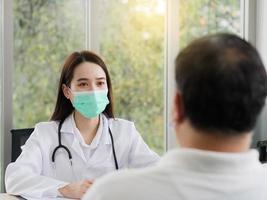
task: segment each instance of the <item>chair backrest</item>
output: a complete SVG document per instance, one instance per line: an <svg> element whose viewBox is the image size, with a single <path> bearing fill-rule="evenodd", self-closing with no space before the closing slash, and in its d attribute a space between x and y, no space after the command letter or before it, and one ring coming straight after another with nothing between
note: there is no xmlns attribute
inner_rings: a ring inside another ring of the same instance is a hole
<svg viewBox="0 0 267 200"><path fill-rule="evenodd" d="M11 161L14 162L21 153L21 146L23 146L31 134L33 132L34 128L27 128L25 129L13 129L10 131L12 135L12 148Z"/></svg>
<svg viewBox="0 0 267 200"><path fill-rule="evenodd" d="M267 161L267 140L263 140L265 141L259 141L257 142L257 146L259 153L259 159L262 163L266 163Z"/></svg>

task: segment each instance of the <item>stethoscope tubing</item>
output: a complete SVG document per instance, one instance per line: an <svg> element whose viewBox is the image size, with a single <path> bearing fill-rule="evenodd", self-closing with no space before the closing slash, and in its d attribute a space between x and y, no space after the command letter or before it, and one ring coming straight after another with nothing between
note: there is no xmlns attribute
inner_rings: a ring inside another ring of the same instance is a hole
<svg viewBox="0 0 267 200"><path fill-rule="evenodd" d="M55 157L56 153L60 148L64 149L67 153L71 164L72 166L72 155L69 149L64 145L62 145L61 140L61 129L62 125L64 122L64 120L62 120L59 122L58 129L58 146L53 150L52 157L52 163L55 163ZM110 127L108 126L109 133L111 140L112 146L112 150L114 161L115 167L117 171L119 169L114 145L114 141L112 133Z"/></svg>

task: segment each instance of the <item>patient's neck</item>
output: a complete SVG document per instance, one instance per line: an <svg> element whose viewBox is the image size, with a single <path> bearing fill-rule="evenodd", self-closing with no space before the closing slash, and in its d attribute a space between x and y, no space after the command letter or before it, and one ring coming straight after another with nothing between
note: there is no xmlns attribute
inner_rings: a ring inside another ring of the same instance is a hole
<svg viewBox="0 0 267 200"><path fill-rule="evenodd" d="M189 148L193 148L210 151L225 152L233 152L231 153L243 152L248 151L248 150L250 146L252 134L249 132L243 133L238 135L234 135L219 133L213 134L215 133L206 132L195 129L192 126L189 122L185 122L181 125L179 125L179 128L176 128L176 132L177 138L181 147Z"/></svg>

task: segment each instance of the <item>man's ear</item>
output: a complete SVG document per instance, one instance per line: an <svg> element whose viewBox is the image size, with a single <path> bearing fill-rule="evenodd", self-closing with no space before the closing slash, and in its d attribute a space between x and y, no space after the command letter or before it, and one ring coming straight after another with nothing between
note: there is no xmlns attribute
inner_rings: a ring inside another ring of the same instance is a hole
<svg viewBox="0 0 267 200"><path fill-rule="evenodd" d="M62 84L62 89L64 96L68 99L72 98L71 97L71 93L68 87L64 84Z"/></svg>
<svg viewBox="0 0 267 200"><path fill-rule="evenodd" d="M184 106L180 92L177 91L175 95L173 107L173 121L174 123L179 124L183 121L185 116L184 115Z"/></svg>

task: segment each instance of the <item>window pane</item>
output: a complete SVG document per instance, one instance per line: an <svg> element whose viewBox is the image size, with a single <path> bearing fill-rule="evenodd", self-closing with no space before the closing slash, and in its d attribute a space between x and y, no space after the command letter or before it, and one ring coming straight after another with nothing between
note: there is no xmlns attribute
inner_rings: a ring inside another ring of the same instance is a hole
<svg viewBox="0 0 267 200"><path fill-rule="evenodd" d="M2 97L3 92L2 87L3 87L2 83L4 82L0 81L0 125L1 123L0 128L1 126L0 131L0 192L2 191L2 187L3 163L3 126L2 127L3 121L3 117L2 119L3 113L2 114L3 95ZM2 0L0 0L0 80L3 80L3 65L2 67L3 59L3 46L2 42L3 30L3 4Z"/></svg>
<svg viewBox="0 0 267 200"><path fill-rule="evenodd" d="M97 12L98 25L100 26L99 37L100 53L105 59L109 68L113 85L115 105L115 113L117 117L123 118L134 121L137 128L149 146L160 154L164 152L164 63L164 46L166 5L166 1L162 0L141 0L137 1L129 0L100 0Z"/></svg>
<svg viewBox="0 0 267 200"><path fill-rule="evenodd" d="M32 127L36 122L43 121L47 121L51 116L56 100L57 84L60 74L60 69L65 58L72 52L76 50L80 50L85 48L84 7L84 0L27 0L29 1L14 0L14 61L13 84L14 93L13 94L13 124L15 128L21 128Z"/></svg>
<svg viewBox="0 0 267 200"><path fill-rule="evenodd" d="M179 47L181 48L185 46L189 42L193 39L207 34L218 32L230 32L241 35L241 6L239 0L199 0L179 0L179 17L178 21L179 31Z"/></svg>

